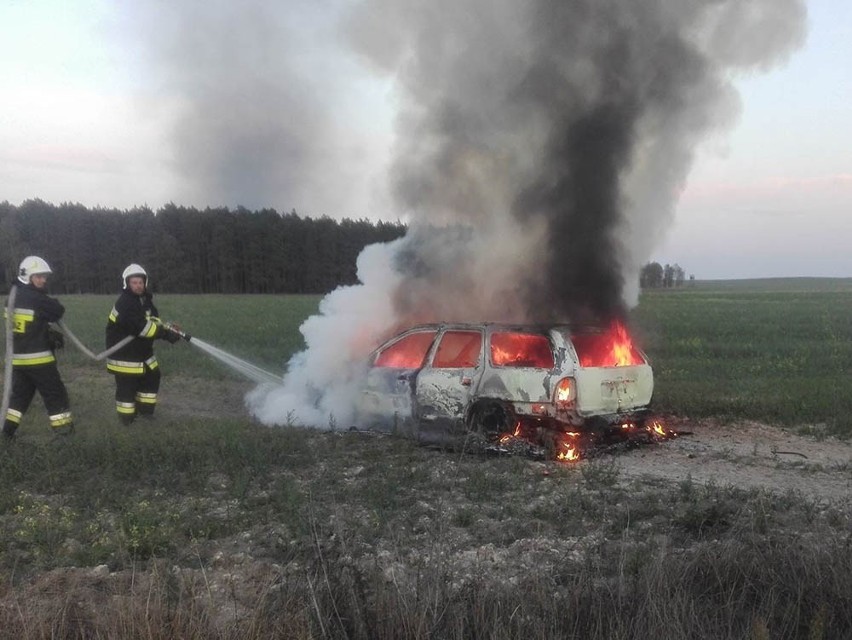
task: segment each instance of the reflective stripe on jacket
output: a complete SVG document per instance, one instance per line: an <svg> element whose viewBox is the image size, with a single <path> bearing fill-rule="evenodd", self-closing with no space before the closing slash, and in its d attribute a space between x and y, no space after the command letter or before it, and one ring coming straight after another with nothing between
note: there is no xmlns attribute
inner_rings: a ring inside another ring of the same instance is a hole
<svg viewBox="0 0 852 640"><path fill-rule="evenodd" d="M44 351L40 352L23 354L14 353L13 357L13 366L33 366L51 363L56 361L54 354L50 351Z"/></svg>

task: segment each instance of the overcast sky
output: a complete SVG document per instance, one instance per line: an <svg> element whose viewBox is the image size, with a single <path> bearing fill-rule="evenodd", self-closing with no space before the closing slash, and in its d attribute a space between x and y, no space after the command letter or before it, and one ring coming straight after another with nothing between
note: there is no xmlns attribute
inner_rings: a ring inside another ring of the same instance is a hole
<svg viewBox="0 0 852 640"><path fill-rule="evenodd" d="M3 0L0 4L0 199L16 204L30 198L122 209L144 204L155 209L169 202L192 206L272 207L317 216L405 219L405 212L394 210L384 192L393 132L394 92L388 77L376 78L340 40L336 20L354 0L288 0L286 13L262 10L262 0L252 0L253 12L237 12L243 3L208 1L114 3L104 0ZM809 0L808 41L784 66L737 79L743 108L734 128L704 141L678 206L675 225L651 258L678 263L697 278L852 275L852 35L852 3L847 0ZM287 107L308 96L314 106L298 117ZM229 138L229 145L198 146L189 140ZM250 119L253 136L234 136L233 130ZM224 105L216 114L204 110L211 103ZM262 106L245 95L266 95ZM265 28L276 36L252 37ZM269 82L270 77L287 78L285 83ZM209 12L229 12L224 19Z"/></svg>

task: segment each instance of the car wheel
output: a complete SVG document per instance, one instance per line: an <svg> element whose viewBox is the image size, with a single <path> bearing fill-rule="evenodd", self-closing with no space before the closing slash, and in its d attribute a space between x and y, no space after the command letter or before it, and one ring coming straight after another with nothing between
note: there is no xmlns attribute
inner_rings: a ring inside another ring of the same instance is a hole
<svg viewBox="0 0 852 640"><path fill-rule="evenodd" d="M497 402L479 403L471 410L467 422L469 431L480 434L488 440L496 440L502 435L513 432L515 421L513 412L504 404Z"/></svg>

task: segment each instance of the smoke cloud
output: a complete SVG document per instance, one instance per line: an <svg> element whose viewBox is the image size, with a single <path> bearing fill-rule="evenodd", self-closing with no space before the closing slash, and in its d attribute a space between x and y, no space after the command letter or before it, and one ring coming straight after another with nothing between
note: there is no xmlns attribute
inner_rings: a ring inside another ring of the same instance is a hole
<svg viewBox="0 0 852 640"><path fill-rule="evenodd" d="M146 109L158 111L172 121L172 147L164 150L183 178L175 188L174 201L256 209L271 207L288 211L293 208L312 216L326 215L363 217L365 204L381 198L368 187L375 177L364 167L378 167L387 150L380 134L357 121L364 117L349 107L370 98L366 87L355 79L360 73L357 59L340 40L336 22L345 0L272 2L268 0L183 0L176 2L138 1L127 6L132 15L128 31L140 39L140 72L151 76L158 95L145 97Z"/></svg>
<svg viewBox="0 0 852 640"><path fill-rule="evenodd" d="M802 0L645 0L634 2L611 0L468 0L464 2L407 0L368 0L352 18L352 40L376 69L395 74L403 95L392 175L396 200L414 219L432 224L444 220L473 224L490 236L501 237L532 224L545 227L542 242L533 253L517 250L504 256L518 265L516 285L527 293L527 305L541 320L612 316L637 300L636 274L672 221L674 204L690 169L696 144L710 131L732 123L740 105L731 81L734 72L765 69L783 60L803 41L806 12Z"/></svg>
<svg viewBox="0 0 852 640"><path fill-rule="evenodd" d="M353 389L370 343L401 325L436 320L545 321L602 321L624 314L638 297L638 271L672 221L674 206L688 174L697 144L709 133L733 123L740 105L732 81L736 73L766 69L785 60L804 38L806 11L800 0L365 0L349 17L347 36L375 72L394 77L400 102L390 183L397 207L412 221L410 234L392 246L366 251L361 266L380 253L385 269L358 271L363 285L334 292L326 299L321 317L311 319L302 327L309 347L290 364L291 394L257 393L250 402L259 417L273 423L297 407L298 418L318 424L322 415L308 415L306 408L348 419L351 398L332 407L329 389Z"/></svg>

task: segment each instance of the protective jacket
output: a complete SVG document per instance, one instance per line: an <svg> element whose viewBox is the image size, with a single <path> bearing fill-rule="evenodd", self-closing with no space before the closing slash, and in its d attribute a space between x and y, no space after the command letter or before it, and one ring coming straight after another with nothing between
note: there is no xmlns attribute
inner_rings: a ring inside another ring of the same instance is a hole
<svg viewBox="0 0 852 640"><path fill-rule="evenodd" d="M128 336L136 336L133 340L110 356L107 361L107 367L110 372L121 374L140 375L144 374L146 365L149 369L156 369L158 365L153 349L153 340L164 337L167 331L162 325L158 317L158 312L152 301L152 295L147 291L138 297L127 288L120 295L110 313L106 328L106 347L110 348Z"/></svg>
<svg viewBox="0 0 852 640"><path fill-rule="evenodd" d="M13 313L13 367L29 367L55 363L55 359L49 323L59 321L65 312L62 304L31 284L16 283L15 307Z"/></svg>

